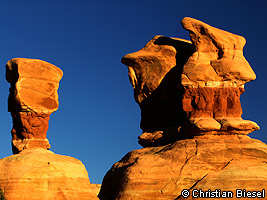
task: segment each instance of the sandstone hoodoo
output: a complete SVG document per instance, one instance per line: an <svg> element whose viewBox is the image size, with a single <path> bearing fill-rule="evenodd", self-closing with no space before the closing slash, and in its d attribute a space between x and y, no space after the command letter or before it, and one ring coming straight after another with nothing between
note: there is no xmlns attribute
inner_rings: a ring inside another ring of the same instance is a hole
<svg viewBox="0 0 267 200"><path fill-rule="evenodd" d="M50 149L50 145L46 135L48 128L48 123L50 118L50 114L58 109L58 97L57 90L59 86L59 82L63 75L63 72L57 67L44 61L35 59L16 58L9 61L6 65L6 80L11 84L8 102L8 110L11 114L13 120L12 137L12 145L13 153L18 153L24 149L39 147L46 149Z"/></svg>
<svg viewBox="0 0 267 200"><path fill-rule="evenodd" d="M243 37L213 27L198 20L186 17L181 22L184 29L189 31L191 41L163 36L156 36L139 51L125 55L122 59L122 63L128 66L129 78L134 90L134 96L141 109L141 128L143 132L138 138L138 143L145 148L129 152L118 162L114 164L104 177L98 197L102 200L112 199L117 200L125 200L156 199L160 200L189 199L212 197L217 199L221 197L238 198L241 192L236 189L241 189L259 194L262 198L267 187L267 145L258 140L252 139L247 135L260 127L254 122L241 118L242 112L240 96L244 91L244 84L255 79L256 75L243 55L243 48L246 42Z"/></svg>
<svg viewBox="0 0 267 200"><path fill-rule="evenodd" d="M0 159L0 188L3 189L6 198L10 200L33 200L64 199L91 200L98 199L97 196L100 186L95 184L90 183L86 169L82 162L77 159L67 156L56 154L48 150L50 145L46 136L50 114L57 110L59 104L57 91L59 87L59 82L63 75L61 69L47 62L35 59L16 58L9 61L6 66L6 78L10 85L8 103L8 110L11 114L13 120L12 137L12 147L14 155Z"/></svg>
<svg viewBox="0 0 267 200"><path fill-rule="evenodd" d="M251 121L241 119L242 111L240 101L240 96L244 91L244 84L256 78L256 76L249 64L243 55L243 50L246 40L242 37L210 26L198 20L186 17L181 22L184 28L189 31L194 51L183 68L181 76L181 82L184 87L185 91L183 98L183 109L186 111L190 121L196 129L197 133L202 134L213 133L218 134L242 134L246 135L255 130L259 129L258 125Z"/></svg>
<svg viewBox="0 0 267 200"><path fill-rule="evenodd" d="M212 134L241 134L246 135L255 130L260 128L255 122L241 119L242 111L240 100L240 96L244 91L244 84L256 78L255 74L246 60L243 55L243 48L245 44L245 39L241 36L236 35L210 26L200 21L186 17L181 22L183 26L190 34L191 42L176 38L169 38L162 36L156 36L146 44L144 48L137 52L128 54L122 58L122 63L128 66L129 72L129 77L134 89L134 96L141 109L141 128L144 132L139 138L139 143L143 146L154 146L166 144L177 140L180 138L187 138L195 135Z"/></svg>

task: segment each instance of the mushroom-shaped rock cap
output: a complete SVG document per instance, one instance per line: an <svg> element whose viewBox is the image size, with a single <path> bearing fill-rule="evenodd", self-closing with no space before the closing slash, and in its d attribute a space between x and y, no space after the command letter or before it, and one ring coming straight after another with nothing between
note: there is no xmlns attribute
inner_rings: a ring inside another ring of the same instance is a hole
<svg viewBox="0 0 267 200"><path fill-rule="evenodd" d="M59 82L62 78L63 74L62 70L55 66L47 62L40 60L36 59L20 58L14 58L6 63L6 79L11 85L9 99L9 112L32 111L38 113L43 113L50 114L58 109L59 102L58 101L58 95L57 90L59 86Z"/></svg>
<svg viewBox="0 0 267 200"><path fill-rule="evenodd" d="M195 53L191 56L186 64L185 64L183 72L183 85L187 85L214 86L218 86L222 87L227 86L241 86L250 81L255 79L256 76L249 64L243 55L243 48L246 42L245 38L211 26L205 23L195 19L186 17L181 22L183 28L189 31L191 40L195 50Z"/></svg>

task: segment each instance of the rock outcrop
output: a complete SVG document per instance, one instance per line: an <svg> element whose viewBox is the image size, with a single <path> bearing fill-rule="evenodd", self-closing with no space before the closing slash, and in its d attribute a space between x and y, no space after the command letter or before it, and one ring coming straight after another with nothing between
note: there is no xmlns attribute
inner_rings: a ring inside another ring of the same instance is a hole
<svg viewBox="0 0 267 200"><path fill-rule="evenodd" d="M241 192L243 197L253 191L261 198L266 198L265 191L267 187L267 145L258 140L251 139L247 134L260 128L255 122L241 119L242 112L240 96L244 91L244 84L256 78L255 74L242 54L245 41L243 37L212 27L200 21L190 18L184 18L181 23L184 28L189 31L191 41L161 36L155 36L144 48L137 52L128 54L122 58L122 63L128 66L129 72L129 77L134 89L134 96L141 109L141 128L143 132L138 141L144 148L130 152L119 161L113 165L104 177L99 195L100 200L138 200L142 199L151 200L197 199L201 198L216 199L223 197L230 197L227 199L239 199Z"/></svg>
<svg viewBox="0 0 267 200"><path fill-rule="evenodd" d="M41 148L35 148L33 149L27 149L18 154L13 155L0 160L0 186L3 190L7 199L14 200L32 200L65 199L70 200L76 199L91 200L98 199L97 196L99 190L99 186L89 182L87 171L81 161L71 157L56 154L48 150Z"/></svg>
<svg viewBox="0 0 267 200"><path fill-rule="evenodd" d="M13 153L18 153L22 150L37 147L49 149L50 145L48 140L46 137L46 133L48 129L48 123L50 118L50 114L58 109L58 97L57 90L59 86L59 82L63 75L63 72L57 67L47 62L35 59L15 58L6 63L6 80L11 84L8 102L8 110L11 114L13 120L12 137L12 145Z"/></svg>

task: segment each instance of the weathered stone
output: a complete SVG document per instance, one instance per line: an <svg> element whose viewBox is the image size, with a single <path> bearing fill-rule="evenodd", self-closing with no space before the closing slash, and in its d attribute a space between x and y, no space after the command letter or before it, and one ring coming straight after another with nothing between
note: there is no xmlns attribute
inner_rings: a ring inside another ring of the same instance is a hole
<svg viewBox="0 0 267 200"><path fill-rule="evenodd" d="M191 194L187 199L192 199L192 191L194 189L200 189L204 191L220 189L222 191L231 191L235 198L235 193L236 189L245 189L248 191L260 191L267 188L267 145L258 140L252 139L244 135L204 135L202 136L196 136L192 139L181 140L169 145L158 147L147 147L139 150L131 151L118 162L114 164L104 177L101 189L99 195L100 200L107 200L111 199L116 200L137 200L141 199L152 200L166 200L183 199L181 193L184 189L188 189Z"/></svg>
<svg viewBox="0 0 267 200"><path fill-rule="evenodd" d="M141 121L140 125L143 133L139 138L139 142L143 147L163 145L170 143L183 138L189 138L195 135L212 134L241 134L245 135L260 128L255 122L241 119L242 111L240 100L240 96L244 91L244 84L256 78L255 74L246 60L243 55L243 48L245 44L245 39L241 36L236 35L210 26L197 20L190 18L184 18L181 23L185 29L189 31L192 42L176 38L169 38L162 36L156 36L146 44L144 48L137 52L128 54L122 58L122 63L128 66L129 72L129 77L134 89L134 96L141 109Z"/></svg>
<svg viewBox="0 0 267 200"><path fill-rule="evenodd" d="M99 191L99 185L91 184L88 177L88 174L82 162L72 157L55 154L51 151L40 148L30 149L25 150L20 153L1 159L0 160L0 188L4 190L5 196L7 199L14 200L20 200L24 199L31 200L64 199L69 200L78 200L82 199L86 200L90 199L91 200L98 199L97 195Z"/></svg>
<svg viewBox="0 0 267 200"><path fill-rule="evenodd" d="M25 149L37 147L48 149L51 147L46 136L50 114L58 109L58 97L57 90L59 86L59 82L63 75L63 72L57 67L44 61L34 59L16 58L9 61L6 66L6 79L11 84L8 102L8 110L11 114L13 120L12 137L12 145L13 153L18 153Z"/></svg>

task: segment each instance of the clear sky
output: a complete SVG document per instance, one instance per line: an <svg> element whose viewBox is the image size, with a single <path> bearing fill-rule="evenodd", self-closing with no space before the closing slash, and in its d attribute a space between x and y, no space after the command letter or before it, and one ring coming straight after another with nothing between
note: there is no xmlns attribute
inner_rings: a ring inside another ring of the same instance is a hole
<svg viewBox="0 0 267 200"><path fill-rule="evenodd" d="M244 119L249 119L258 123L262 129L249 135L267 143L267 108L266 104L267 100L266 88L267 80L266 54L267 40L267 28L266 24L267 14L267 0L227 0L221 1L207 0L173 1L169 0L159 1L137 0L133 1L59 0L26 0L8 1L0 0L0 117L1 125L0 158L11 155L11 136L12 120L10 115L7 111L7 102L9 85L5 79L5 65L8 60L17 57L35 58L47 61L61 68L64 73L63 78L60 83L59 94L60 108L51 115L50 124L47 136L51 144L51 150L55 153L72 156L81 160L86 165L91 183L101 183L106 171L129 151L141 148L137 141L137 137L142 133L139 127L140 117L140 110L133 97L133 90L128 79L127 67L121 64L120 60L125 54L139 50L155 35L161 35L189 39L188 32L182 29L180 22L185 16L192 17L224 30L244 36L247 41L244 51L244 55L257 75L257 79L245 85L246 91L241 98Z"/></svg>

